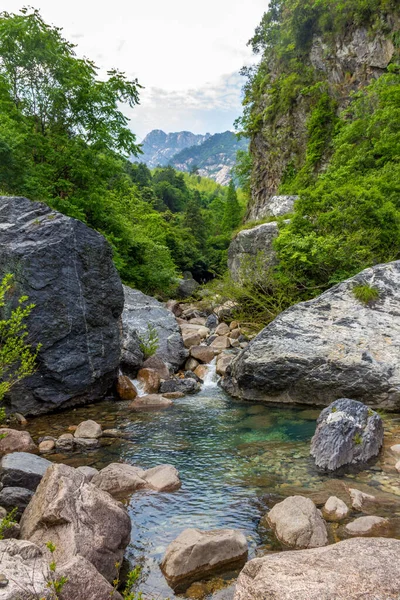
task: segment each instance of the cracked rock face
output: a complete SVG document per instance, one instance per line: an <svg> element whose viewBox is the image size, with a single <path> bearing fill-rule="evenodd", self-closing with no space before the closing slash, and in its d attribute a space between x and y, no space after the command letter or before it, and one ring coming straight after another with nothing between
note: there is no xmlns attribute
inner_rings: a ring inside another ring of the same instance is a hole
<svg viewBox="0 0 400 600"><path fill-rule="evenodd" d="M317 468L328 471L334 471L341 467L356 464L362 465L366 463L372 458L377 456L383 443L384 430L382 420L380 416L360 402L348 399L339 399L322 411L317 421L317 429L311 443L311 454L314 458Z"/></svg>
<svg viewBox="0 0 400 600"><path fill-rule="evenodd" d="M364 402L370 406L393 410L400 410L400 295L400 260L390 263L374 266L335 286L315 299L297 304L282 313L253 339L231 364L223 384L226 391L241 398L267 402L327 406L333 401L340 398L350 398ZM379 297L373 304L366 305L355 299L354 290L356 285L368 285L378 289Z"/></svg>
<svg viewBox="0 0 400 600"><path fill-rule="evenodd" d="M256 258L264 265L273 266L277 264L277 259L275 251L273 248L273 242L278 236L279 231L277 222L272 222L263 224L250 229L244 230L238 233L231 243L228 250L228 267L232 277L236 282L250 277L255 267L254 262Z"/></svg>
<svg viewBox="0 0 400 600"><path fill-rule="evenodd" d="M120 357L119 319L123 306L122 285L113 263L111 249L104 237L79 221L53 211L46 205L23 198L0 196L0 274L14 273L15 291L13 302L21 295L27 295L35 305L28 322L30 341L42 344L36 373L13 388L9 396L11 409L20 413L34 415L51 411L60 407L94 401L104 396L114 381Z"/></svg>
<svg viewBox="0 0 400 600"><path fill-rule="evenodd" d="M140 349L140 342L139 337L146 337L148 333L148 324L154 326L158 335L158 348L155 355L171 366L172 370L176 371L189 355L184 346L178 324L174 315L159 302L155 299L127 286L123 286L125 299L122 317L123 334L122 345L122 362L128 370L134 372L139 369L143 361L143 355Z"/></svg>

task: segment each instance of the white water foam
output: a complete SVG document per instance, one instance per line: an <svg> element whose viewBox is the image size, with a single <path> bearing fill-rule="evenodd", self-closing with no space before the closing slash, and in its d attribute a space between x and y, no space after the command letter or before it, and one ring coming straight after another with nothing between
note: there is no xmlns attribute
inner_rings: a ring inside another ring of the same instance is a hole
<svg viewBox="0 0 400 600"><path fill-rule="evenodd" d="M207 371L203 381L202 389L215 388L217 387L218 381L218 376L216 372L216 357L212 362L207 365Z"/></svg>

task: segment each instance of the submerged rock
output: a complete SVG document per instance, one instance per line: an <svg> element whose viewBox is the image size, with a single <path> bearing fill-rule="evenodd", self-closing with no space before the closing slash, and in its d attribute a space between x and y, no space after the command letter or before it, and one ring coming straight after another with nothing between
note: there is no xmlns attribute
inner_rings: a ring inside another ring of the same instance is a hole
<svg viewBox="0 0 400 600"><path fill-rule="evenodd" d="M87 420L80 423L74 433L74 438L78 438L97 439L101 437L102 433L102 428L99 424L92 420Z"/></svg>
<svg viewBox="0 0 400 600"><path fill-rule="evenodd" d="M167 465L159 465L153 468L146 470L144 474L144 479L148 487L157 491L169 492L180 489L181 483L177 469L171 465L165 464Z"/></svg>
<svg viewBox="0 0 400 600"><path fill-rule="evenodd" d="M116 575L116 563L121 563L125 549L130 539L131 522L125 508L108 494L91 483L86 483L84 475L73 468L60 464L54 464L48 469L21 520L21 536L45 550L47 542L52 541L56 547L53 558L59 566L63 565L78 555L87 559L111 583Z"/></svg>
<svg viewBox="0 0 400 600"><path fill-rule="evenodd" d="M372 267L332 288L313 300L297 304L282 313L258 335L249 344L232 363L228 376L222 386L231 394L245 399L269 402L296 403L326 406L338 398L347 397L362 401L370 406L396 410L400 409L400 299L398 291L400 286L400 261ZM358 285L368 285L377 289L380 297L373 303L366 305L355 299L354 288Z"/></svg>
<svg viewBox="0 0 400 600"><path fill-rule="evenodd" d="M388 519L376 516L364 516L356 519L346 525L345 530L347 534L355 537L366 536L381 536L388 535L389 529L389 523Z"/></svg>
<svg viewBox="0 0 400 600"><path fill-rule="evenodd" d="M190 377L185 379L172 379L162 382L160 388L160 394L166 393L175 392L177 391L186 394L194 394L200 391L201 387L200 383Z"/></svg>
<svg viewBox="0 0 400 600"><path fill-rule="evenodd" d="M173 401L165 397L161 394L148 394L148 395L137 397L134 401L129 404L129 408L136 410L145 410L147 409L152 410L156 410L162 408L167 408L173 405Z"/></svg>
<svg viewBox="0 0 400 600"><path fill-rule="evenodd" d="M378 600L394 600L400 596L400 581L399 577L400 561L400 541L393 539L356 538L344 541L322 548L278 553L254 559L247 563L239 576L236 587L235 600L322 600L358 600L362 598Z"/></svg>
<svg viewBox="0 0 400 600"><path fill-rule="evenodd" d="M123 463L112 463L93 476L92 483L101 489L116 497L126 496L136 491L144 489L148 489L165 492L178 490L181 486L178 470L170 464L160 465L147 470L138 467Z"/></svg>
<svg viewBox="0 0 400 600"><path fill-rule="evenodd" d="M326 525L314 503L308 498L301 496L290 496L283 501L275 505L267 515L267 521L273 528L278 539L287 546L295 548L312 548L324 546L328 543L328 539Z"/></svg>
<svg viewBox="0 0 400 600"><path fill-rule="evenodd" d="M247 558L248 548L246 538L241 532L231 529L208 531L203 531L196 529L186 529L169 545L161 564L161 569L165 576L169 585L177 592L183 591L188 588L190 584L214 573L219 573L242 567Z"/></svg>
<svg viewBox="0 0 400 600"><path fill-rule="evenodd" d="M35 306L28 321L30 339L41 344L36 372L13 387L8 395L11 409L26 415L43 413L65 406L101 399L114 383L120 358L120 345L119 320L123 306L122 284L112 260L111 248L105 238L79 221L53 211L46 205L23 198L0 196L0 275L10 272L14 274L15 289L14 302L25 293Z"/></svg>
<svg viewBox="0 0 400 600"><path fill-rule="evenodd" d="M153 297L148 296L137 290L124 286L124 295L125 299L122 317L123 334L122 347L122 363L131 371L137 371L141 364L139 359L140 343L138 336L146 337L149 332L148 326L152 325L156 330L158 337L158 344L156 355L171 366L174 372L184 363L188 355L184 347L182 338L176 318L172 313Z"/></svg>
<svg viewBox="0 0 400 600"><path fill-rule="evenodd" d="M344 466L365 464L372 458L378 455L383 442L383 424L380 416L360 402L348 399L339 399L322 411L317 421L317 428L311 443L311 454L315 460L316 466L323 470L332 471Z"/></svg>

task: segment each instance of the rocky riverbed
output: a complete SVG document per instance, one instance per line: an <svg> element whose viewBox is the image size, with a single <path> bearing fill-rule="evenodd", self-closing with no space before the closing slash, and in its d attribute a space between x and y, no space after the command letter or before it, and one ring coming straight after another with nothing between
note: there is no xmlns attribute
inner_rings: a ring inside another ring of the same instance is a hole
<svg viewBox="0 0 400 600"><path fill-rule="evenodd" d="M266 556L272 551L281 551L286 547L279 542L265 516L274 505L288 496L299 494L311 498L320 509L330 496L340 497L350 508L349 514L340 524L328 522L327 529L330 541L346 539L345 525L365 513L353 508L349 490L354 488L374 496L375 501L362 511L391 520L390 535L400 538L400 494L399 475L395 467L397 456L390 448L400 442L400 416L394 414L384 417L385 433L384 448L378 459L365 470L342 477L324 475L317 471L310 456L310 441L315 429L318 410L272 407L232 400L217 385L211 376L200 393L177 398L168 410L138 411L128 409L128 402L109 400L101 403L29 420L28 429L35 441L44 436L60 437L86 419L94 419L105 430L112 430L116 437L100 437L98 448L90 449L76 447L74 451L56 451L45 455L48 460L76 467L84 465L100 469L115 461L148 468L168 462L178 469L183 486L177 491L159 493L147 490L136 491L125 499L133 526L127 556L131 563L142 565L141 589L145 592L145 598L175 598L159 567L167 546L186 528L196 527L203 530L230 528L242 531L247 538L250 558ZM205 582L192 584L184 595L190 598L211 598L213 593L218 593L215 598L233 598L233 590L228 583L238 572L229 572Z"/></svg>

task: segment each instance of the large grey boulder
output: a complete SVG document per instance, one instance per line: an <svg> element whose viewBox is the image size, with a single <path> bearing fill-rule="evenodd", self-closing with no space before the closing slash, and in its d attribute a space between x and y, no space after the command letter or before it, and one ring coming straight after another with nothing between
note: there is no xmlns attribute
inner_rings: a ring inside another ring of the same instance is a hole
<svg viewBox="0 0 400 600"><path fill-rule="evenodd" d="M252 340L233 362L224 381L223 387L231 394L246 399L268 402L295 403L326 406L336 399L347 397L362 401L370 406L396 410L400 408L400 297L400 260L370 268L332 288L313 300L297 304L285 311ZM366 305L355 299L354 290L356 285L369 285L378 288L379 298L374 303Z"/></svg>
<svg viewBox="0 0 400 600"><path fill-rule="evenodd" d="M65 406L97 400L104 396L114 381L120 358L119 318L123 307L122 285L112 260L111 248L104 237L81 222L53 211L46 205L23 198L0 196L0 275L13 272L15 284L14 302L24 293L35 306L27 323L32 342L42 344L38 359L38 368L35 374L13 387L8 398L12 410L25 414L39 414Z"/></svg>
<svg viewBox="0 0 400 600"><path fill-rule="evenodd" d="M311 443L311 454L314 458L317 467L323 470L332 471L344 466L357 465L363 465L378 455L383 443L384 431L382 419L376 412L368 408L360 402L348 399L338 399L322 411L317 421L317 428Z"/></svg>
<svg viewBox="0 0 400 600"><path fill-rule="evenodd" d="M212 574L242 567L247 558L248 549L246 537L239 531L230 529L221 530L203 531L196 529L186 529L168 546L161 564L161 569L165 576L169 585L177 592L185 591L193 581L197 581Z"/></svg>
<svg viewBox="0 0 400 600"><path fill-rule="evenodd" d="M54 464L47 471L21 519L21 537L34 543L43 550L50 540L55 546L54 559L58 565L62 566L78 555L82 556L91 563L108 581L112 582L116 575L116 563L121 563L125 549L130 539L131 523L125 507L103 491L91 483L86 483L84 474L66 465Z"/></svg>
<svg viewBox="0 0 400 600"><path fill-rule="evenodd" d="M137 290L123 286L125 299L122 317L123 334L122 345L122 363L128 370L135 372L139 369L143 361L143 354L141 353L139 336L146 336L148 332L148 326L151 325L157 330L159 346L155 355L171 366L172 370L176 371L187 358L188 353L184 346L178 324L174 315L153 297L148 296Z"/></svg>
<svg viewBox="0 0 400 600"><path fill-rule="evenodd" d="M355 538L321 548L272 554L249 561L240 574L236 586L235 600L301 600L380 600L396 600L400 595L400 541L393 539Z"/></svg>
<svg viewBox="0 0 400 600"><path fill-rule="evenodd" d="M326 525L314 503L311 499L300 496L290 496L283 501L277 504L271 509L267 515L267 520L269 524L274 530L277 538L284 544L289 547L296 548L312 548L324 546L328 543L328 538Z"/></svg>
<svg viewBox="0 0 400 600"><path fill-rule="evenodd" d="M254 279L262 271L266 268L277 264L277 257L272 245L279 233L278 222L271 222L262 224L252 228L240 231L232 241L228 250L228 265L232 278L237 282L248 279Z"/></svg>
<svg viewBox="0 0 400 600"><path fill-rule="evenodd" d="M17 487L26 488L30 490L35 491L46 471L52 464L49 460L29 453L19 452L5 455L0 462L0 482L5 487Z"/></svg>

